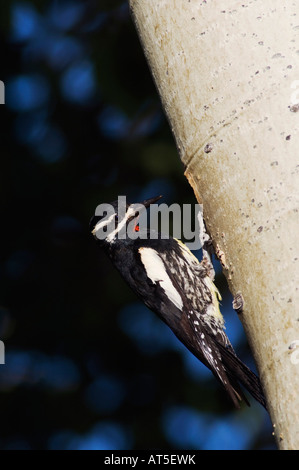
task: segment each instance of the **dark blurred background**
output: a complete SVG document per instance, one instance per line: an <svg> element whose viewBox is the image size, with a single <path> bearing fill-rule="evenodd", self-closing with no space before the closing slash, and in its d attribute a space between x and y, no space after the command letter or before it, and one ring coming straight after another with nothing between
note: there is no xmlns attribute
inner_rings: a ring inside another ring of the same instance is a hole
<svg viewBox="0 0 299 470"><path fill-rule="evenodd" d="M6 104L1 106L1 258L0 339L6 344L5 365L0 365L0 449L275 449L270 421L266 412L250 397L251 407L235 411L214 378L176 339L169 329L137 300L96 245L88 230L89 220L98 204L116 199L118 195L126 195L133 203L163 193L165 203L197 203L183 173L183 169L131 19L127 2L107 0L69 1L13 1L1 3L1 79L5 85ZM216 283L223 296L222 309L226 319L227 332L238 353L249 366L254 366L239 319L231 306L232 299L218 267Z"/></svg>

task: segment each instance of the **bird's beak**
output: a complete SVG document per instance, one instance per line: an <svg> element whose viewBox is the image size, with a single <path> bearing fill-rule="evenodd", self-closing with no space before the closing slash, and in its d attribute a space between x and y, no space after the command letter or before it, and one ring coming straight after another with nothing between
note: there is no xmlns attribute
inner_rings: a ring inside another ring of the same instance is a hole
<svg viewBox="0 0 299 470"><path fill-rule="evenodd" d="M152 204L153 204L159 200L164 196L160 195L149 199L147 199L140 203L141 204L147 208Z"/></svg>
<svg viewBox="0 0 299 470"><path fill-rule="evenodd" d="M130 206L129 221L133 219L138 218L140 214L143 210L149 208L150 205L153 204L163 197L162 195L148 199L145 200L139 203L135 203Z"/></svg>

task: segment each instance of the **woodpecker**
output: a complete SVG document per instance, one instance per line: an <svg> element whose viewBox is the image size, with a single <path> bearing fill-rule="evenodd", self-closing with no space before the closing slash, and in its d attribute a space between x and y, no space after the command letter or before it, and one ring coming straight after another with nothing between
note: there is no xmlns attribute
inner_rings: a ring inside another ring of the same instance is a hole
<svg viewBox="0 0 299 470"><path fill-rule="evenodd" d="M224 321L219 306L220 295L210 276L210 267L205 258L200 262L182 241L149 229L141 230L138 223L138 218L141 206L147 208L158 201L162 196L146 199L140 204L125 204L121 208L117 200L109 205L114 209L108 214L94 215L90 222L90 230L96 241L104 250L124 279L145 305L160 317L170 328L177 337L204 365L208 367L224 388L235 406L239 409L241 400L250 405L240 385L241 383L253 397L267 409L265 399L259 379L237 356L224 330Z"/></svg>

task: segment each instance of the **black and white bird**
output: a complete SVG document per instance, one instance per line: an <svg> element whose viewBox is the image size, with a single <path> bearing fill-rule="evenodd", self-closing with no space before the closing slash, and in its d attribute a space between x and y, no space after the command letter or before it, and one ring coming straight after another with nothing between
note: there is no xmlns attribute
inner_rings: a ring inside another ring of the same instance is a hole
<svg viewBox="0 0 299 470"><path fill-rule="evenodd" d="M207 366L221 383L236 407L242 399L249 405L240 385L241 384L249 391L252 396L266 408L266 403L259 379L237 356L224 330L224 322L219 306L220 295L209 274L209 270L204 258L201 263L182 242L170 236L166 238L159 233L147 229L145 235L130 233L139 231L138 218L139 212L137 204L127 204L119 211L119 201L111 203L113 209L112 213L92 217L90 224L91 231L97 242L106 252L114 265L131 288L142 300L146 306L158 315L171 329L176 336L203 364ZM142 201L141 205L147 208L162 196Z"/></svg>

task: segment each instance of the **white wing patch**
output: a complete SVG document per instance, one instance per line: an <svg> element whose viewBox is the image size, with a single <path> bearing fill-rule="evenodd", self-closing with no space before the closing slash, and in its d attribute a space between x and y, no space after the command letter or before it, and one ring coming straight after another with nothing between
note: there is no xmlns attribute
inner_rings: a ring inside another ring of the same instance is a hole
<svg viewBox="0 0 299 470"><path fill-rule="evenodd" d="M183 309L183 302L181 297L179 293L175 288L169 276L166 271L163 261L159 255L154 249L142 247L138 250L140 254L142 262L145 268L147 276L154 283L160 282L160 285L171 302L172 301L175 306L181 310Z"/></svg>

